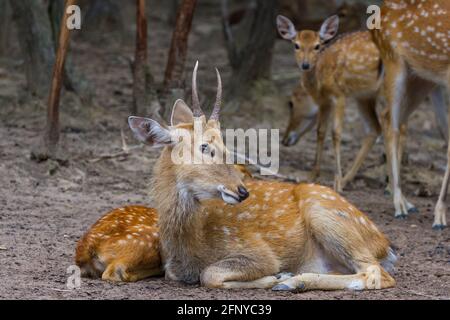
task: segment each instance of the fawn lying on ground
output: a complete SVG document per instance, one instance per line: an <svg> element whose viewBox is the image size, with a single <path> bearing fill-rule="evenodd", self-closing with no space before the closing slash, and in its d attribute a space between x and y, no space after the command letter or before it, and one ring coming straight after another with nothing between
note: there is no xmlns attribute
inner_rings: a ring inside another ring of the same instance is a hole
<svg viewBox="0 0 450 320"><path fill-rule="evenodd" d="M395 258L387 239L363 213L329 188L311 184L294 184L271 181L243 181L241 173L232 165L223 163L223 157L228 151L223 142L220 130L219 116L222 91L220 77L217 71L219 85L213 112L208 122L200 107L196 86L197 64L193 73L192 98L193 114L183 100L178 100L174 106L171 127L165 128L152 119L129 117L129 124L137 139L149 145L164 147L154 169L152 188L153 200L159 215L161 254L167 279L195 283L200 281L203 286L215 288L269 288L275 286L273 290L342 289L379 289L395 286L395 281L385 269L392 269ZM173 157L181 150L191 159L203 159L199 164L191 161L174 162Z"/></svg>
<svg viewBox="0 0 450 320"><path fill-rule="evenodd" d="M77 245L75 259L76 265L80 267L82 276L93 277L100 277L104 280L117 281L136 281L151 276L163 274L160 255L158 226L157 228L158 215L155 209L141 206L125 206L111 211L98 220L80 240Z"/></svg>
<svg viewBox="0 0 450 320"><path fill-rule="evenodd" d="M386 0L381 11L381 29L372 29L372 36L380 51L385 71L384 82L384 90L391 118L387 135L389 143L387 150L388 156L391 160L391 179L396 217L403 217L416 208L407 201L402 192L400 181L400 164L399 153L400 127L406 123L410 114L414 111L432 89L438 85L446 86L448 92L450 88L450 0L430 0L426 1L406 0ZM440 194L435 209L434 228L440 229L446 226L446 213L447 209L446 200L450 175L450 143L447 154L447 166Z"/></svg>

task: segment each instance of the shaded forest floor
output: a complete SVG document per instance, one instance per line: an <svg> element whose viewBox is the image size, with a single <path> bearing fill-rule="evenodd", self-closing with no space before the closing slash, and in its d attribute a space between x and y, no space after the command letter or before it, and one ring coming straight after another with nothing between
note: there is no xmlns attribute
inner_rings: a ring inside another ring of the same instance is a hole
<svg viewBox="0 0 450 320"><path fill-rule="evenodd" d="M0 298L61 299L174 299L450 299L450 230L436 231L431 230L433 208L439 190L445 164L445 143L438 134L428 104L423 105L411 118L407 149L410 159L403 172L405 192L420 211L404 220L394 220L392 199L384 194L384 173L381 140L374 148L355 181L344 194L361 209L388 235L399 255L396 288L374 292L310 292L299 294L279 293L263 290L213 290L169 282L159 277L128 284L114 284L84 278L80 289L68 291L66 268L73 264L75 244L84 232L102 215L110 209L128 204L152 205L147 193L152 166L159 153L148 149L136 150L126 157L92 162L100 155L121 151L120 129L126 130L126 119L131 102L132 82L128 61L133 55L133 43L106 41L100 45L77 39L71 47L73 64L84 73L94 92L93 105L83 106L75 95L65 92L62 102L62 154L65 161L50 161L38 163L30 159L30 152L39 145L45 122L45 106L26 97L24 93L25 81L19 59L0 60L0 230ZM221 69L225 86L231 79L217 13L203 7L195 16L186 68L188 77L195 60L200 60L199 85L202 96L213 97L215 89L214 65ZM238 111L228 112L223 120L223 127L238 128L260 127L285 129L288 113L285 97L297 83L295 77L276 81L279 92L270 97L262 99L258 105L244 104ZM281 173L304 177L311 166L314 155L315 136L313 131L294 147L282 147L280 154ZM170 30L166 23L152 16L150 20L151 39L149 52L152 72L161 81L170 39ZM348 168L360 145L363 130L354 108L349 106L343 143L343 165ZM291 73L296 69L289 44L277 40L272 72L277 76ZM331 142L328 137L321 184L331 185L333 173Z"/></svg>

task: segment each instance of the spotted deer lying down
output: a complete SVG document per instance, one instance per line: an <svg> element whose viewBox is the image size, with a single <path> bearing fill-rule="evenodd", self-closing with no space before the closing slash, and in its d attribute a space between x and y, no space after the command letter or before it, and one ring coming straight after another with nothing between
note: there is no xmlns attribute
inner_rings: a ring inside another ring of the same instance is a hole
<svg viewBox="0 0 450 320"><path fill-rule="evenodd" d="M104 280L130 282L140 280L152 276L163 275L163 269L160 255L159 240L158 215L156 209L137 205L133 205L112 210L99 219L83 236L79 241L76 248L75 259L76 265L80 267L82 276L95 278L100 277ZM234 165L243 177L251 177L251 173L242 165Z"/></svg>
<svg viewBox="0 0 450 320"><path fill-rule="evenodd" d="M199 104L196 84L197 64L193 71L192 110L180 99L174 104L171 127L164 127L154 120L140 117L129 117L129 124L137 139L149 145L164 147L155 166L152 184L152 197L159 215L160 246L166 279L200 284L212 288L272 288L276 290L290 290L379 289L395 286L395 281L388 272L392 269L395 257L387 239L367 216L334 191L326 187L310 184L294 184L270 181L243 180L242 175L233 165L223 163L223 156L228 152L222 140L219 118L222 90L219 72L217 97L211 117L207 121ZM173 162L173 155L182 149L192 159L202 159L202 162L182 161ZM179 132L188 133L180 139ZM202 131L209 134L198 134Z"/></svg>
<svg viewBox="0 0 450 320"><path fill-rule="evenodd" d="M117 281L136 281L148 277L163 274L159 246L159 236L157 224L158 216L155 209L142 206L128 206L110 211L97 221L80 240L77 245L75 259L76 265L80 267L82 276L91 277L100 277L104 280Z"/></svg>

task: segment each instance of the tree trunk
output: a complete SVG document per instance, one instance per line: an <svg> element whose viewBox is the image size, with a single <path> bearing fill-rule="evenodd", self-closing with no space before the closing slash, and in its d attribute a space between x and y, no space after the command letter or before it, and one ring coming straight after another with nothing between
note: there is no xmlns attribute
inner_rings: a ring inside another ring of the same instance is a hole
<svg viewBox="0 0 450 320"><path fill-rule="evenodd" d="M183 0L178 9L175 28L172 35L171 45L168 60L166 66L164 82L164 89L175 88L179 88L184 86L184 80L183 76L186 57L187 52L188 38L190 32L193 16L197 1L195 0Z"/></svg>
<svg viewBox="0 0 450 320"><path fill-rule="evenodd" d="M68 20L69 15L64 8L64 14L62 19L62 23L60 23L60 31L55 63L54 63L51 87L48 103L47 124L45 139L47 156L51 156L55 155L59 139L59 101L65 60L69 44L70 31L67 27L65 22ZM66 0L65 8L69 6L76 4L76 0Z"/></svg>
<svg viewBox="0 0 450 320"><path fill-rule="evenodd" d="M8 52L8 48L9 42L11 38L10 36L11 32L11 9L8 0L0 0L0 56L5 56Z"/></svg>
<svg viewBox="0 0 450 320"><path fill-rule="evenodd" d="M197 1L195 0L182 0L177 12L175 26L172 36L171 45L169 52L168 60L166 66L162 92L160 97L164 106L163 117L167 119L170 113L173 101L173 98L178 97L184 93L184 70L186 57L187 53L188 39L191 28L194 13Z"/></svg>
<svg viewBox="0 0 450 320"><path fill-rule="evenodd" d="M276 37L275 21L278 6L276 0L254 0L250 4L239 24L232 28L229 20L230 14L228 11L228 2L224 0L222 2L223 28L227 47L228 55L232 69L232 77L233 81L230 82L228 97L233 97L237 100L243 95L248 93L255 83L261 80L270 80L271 72L271 65L273 48Z"/></svg>
<svg viewBox="0 0 450 320"><path fill-rule="evenodd" d="M121 7L125 1L121 0L86 0L82 2L84 3L86 8L86 13L84 16L83 28L84 34L88 34L95 39L103 35L104 32L108 32L113 30L118 32L122 37L124 31L124 25L121 13ZM99 30L104 31L99 33Z"/></svg>
<svg viewBox="0 0 450 320"><path fill-rule="evenodd" d="M65 90L71 91L78 95L84 102L89 102L93 93L85 78L81 73L76 71L71 62L70 53L66 58L65 64L63 72L63 82ZM62 17L63 17L65 5L65 0L50 0L48 4L48 11L50 19L52 31L52 37L55 53L58 48L58 39Z"/></svg>
<svg viewBox="0 0 450 320"><path fill-rule="evenodd" d="M48 93L50 81L52 64L54 60L54 53L51 32L51 28L47 12L41 1L29 0L23 0L19 1L11 0L10 3L12 9L18 32L19 43L24 56L27 82L28 89L31 94L40 97L45 97Z"/></svg>
<svg viewBox="0 0 450 320"><path fill-rule="evenodd" d="M132 114L150 117L159 121L163 121L159 113L161 108L157 96L156 91L153 85L153 79L148 65L147 22L145 0L136 0L136 39L135 58L132 66L133 74L133 105L131 111Z"/></svg>
<svg viewBox="0 0 450 320"><path fill-rule="evenodd" d="M147 103L146 98L146 78L147 58L147 22L145 6L145 0L136 0L136 37L135 56L133 68L133 104L131 112L137 115L143 115L144 110Z"/></svg>
<svg viewBox="0 0 450 320"><path fill-rule="evenodd" d="M177 13L180 1L181 0L169 0L168 9L167 23L171 26L175 24L176 20Z"/></svg>

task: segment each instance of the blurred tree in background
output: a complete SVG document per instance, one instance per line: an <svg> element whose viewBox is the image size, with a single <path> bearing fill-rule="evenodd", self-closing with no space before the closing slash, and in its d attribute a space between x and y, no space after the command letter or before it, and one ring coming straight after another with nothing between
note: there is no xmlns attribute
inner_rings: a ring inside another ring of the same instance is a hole
<svg viewBox="0 0 450 320"><path fill-rule="evenodd" d="M171 105L175 98L186 96L190 86L185 84L187 76L185 61L190 49L188 41L195 11L210 10L217 16L216 30L221 28L231 73L231 80L227 84L226 102L231 105L226 109L231 112L236 111L242 101L256 101L256 107L260 97L277 94L271 74L273 53L277 35L275 21L277 13L285 15L293 20L297 28L318 30L323 20L334 13L340 15L340 33L362 28L365 24L367 5L381 2L376 0L188 0L171 0L167 1L145 0L128 1L114 0L80 0L76 3L82 8L82 30L79 34L79 38L94 44L105 43L106 47L113 42L130 46L130 32L135 32L135 50L134 59L129 58L133 80L133 102L129 109L132 113L168 119ZM54 63L65 0L0 0L0 56L8 55L10 42L17 41L20 45L29 96L44 98L48 97L52 68ZM152 39L155 30L147 30L150 19L160 19L172 28L166 38L171 39L167 52L167 59L161 83L156 83L148 60L152 58L152 52L148 52L148 41ZM92 89L82 76L83 70L74 68L69 55L62 76L64 89L77 93L82 102L89 102ZM131 10L135 12L133 16L129 14Z"/></svg>

